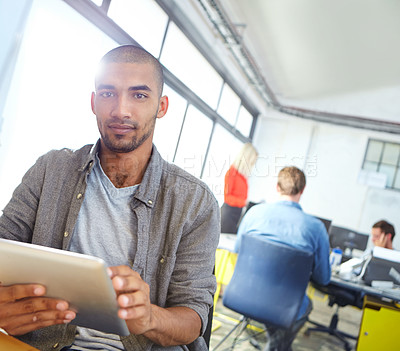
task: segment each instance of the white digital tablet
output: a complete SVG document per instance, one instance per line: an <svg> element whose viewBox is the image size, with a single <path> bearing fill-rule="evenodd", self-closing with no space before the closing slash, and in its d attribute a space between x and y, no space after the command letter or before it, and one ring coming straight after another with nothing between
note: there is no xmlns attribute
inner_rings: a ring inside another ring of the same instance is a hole
<svg viewBox="0 0 400 351"><path fill-rule="evenodd" d="M4 285L34 283L43 284L47 289L46 296L63 299L69 302L71 308L77 312L76 317L71 323L72 324L114 334L129 335L129 331L124 320L120 319L117 314L118 309L115 292L106 270L105 262L101 259L91 256L37 245L18 242L4 239L0 239L0 283Z"/></svg>

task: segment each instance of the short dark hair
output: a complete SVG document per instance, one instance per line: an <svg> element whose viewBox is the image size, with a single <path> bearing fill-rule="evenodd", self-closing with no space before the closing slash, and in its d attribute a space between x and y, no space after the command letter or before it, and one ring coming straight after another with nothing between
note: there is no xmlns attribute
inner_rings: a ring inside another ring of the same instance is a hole
<svg viewBox="0 0 400 351"><path fill-rule="evenodd" d="M113 63L151 63L155 69L156 77L159 93L161 97L164 83L164 79L162 66L158 60L152 55L144 49L138 46L132 45L122 45L111 50L103 56L100 62L100 66L104 64Z"/></svg>
<svg viewBox="0 0 400 351"><path fill-rule="evenodd" d="M298 168L294 166L285 167L279 172L278 177L278 185L280 189L280 193L283 195L295 195L299 193L304 190L306 183L306 179L304 173Z"/></svg>
<svg viewBox="0 0 400 351"><path fill-rule="evenodd" d="M386 234L384 235L391 234L392 234L391 240L392 238L392 241L395 235L395 230L393 225L388 222L384 220L380 220L373 225L372 228L377 228L381 229L382 232Z"/></svg>

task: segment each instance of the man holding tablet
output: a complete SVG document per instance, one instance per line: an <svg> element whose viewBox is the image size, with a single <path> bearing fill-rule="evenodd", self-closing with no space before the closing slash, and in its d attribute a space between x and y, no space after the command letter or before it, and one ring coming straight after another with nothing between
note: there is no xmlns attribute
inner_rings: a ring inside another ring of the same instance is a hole
<svg viewBox="0 0 400 351"><path fill-rule="evenodd" d="M175 166L163 160L152 142L156 119L164 117L168 108L168 97L162 96L163 80L162 67L154 57L141 48L127 45L113 49L102 58L91 99L92 110L96 117L101 137L96 145L87 145L76 151L66 149L50 152L40 158L26 174L0 218L0 237L99 257L106 262L117 298L119 317L125 321L131 335L123 337L73 325L76 314L66 301L46 297L46 287L36 284L0 286L0 328L41 350L137 350L155 350L165 347L180 349L189 343L198 350L207 349L203 336L216 284L213 270L219 235L219 207L211 191L199 180Z"/></svg>

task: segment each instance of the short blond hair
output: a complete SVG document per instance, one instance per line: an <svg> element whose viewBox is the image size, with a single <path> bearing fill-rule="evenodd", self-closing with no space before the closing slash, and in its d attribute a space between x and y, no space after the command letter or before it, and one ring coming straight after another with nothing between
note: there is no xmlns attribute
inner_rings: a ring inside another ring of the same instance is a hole
<svg viewBox="0 0 400 351"><path fill-rule="evenodd" d="M304 174L301 170L294 166L288 166L290 167L285 167L279 172L278 177L278 184L280 191L281 195L296 195L303 191L305 187L306 183L306 179Z"/></svg>
<svg viewBox="0 0 400 351"><path fill-rule="evenodd" d="M232 165L236 168L238 172L246 176L249 176L256 162L258 155L258 153L254 147L251 143L245 143L242 148L238 155L236 157Z"/></svg>

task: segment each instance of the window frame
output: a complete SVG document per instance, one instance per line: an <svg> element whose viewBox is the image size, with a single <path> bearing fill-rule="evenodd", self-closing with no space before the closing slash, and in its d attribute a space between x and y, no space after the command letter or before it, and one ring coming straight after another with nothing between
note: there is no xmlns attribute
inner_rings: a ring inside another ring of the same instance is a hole
<svg viewBox="0 0 400 351"><path fill-rule="evenodd" d="M397 175L400 174L400 149L397 158L397 165L390 164L383 162L383 155L385 151L386 144L392 144L396 145L400 147L400 143L398 142L383 140L373 138L369 138L367 143L361 169L368 171L368 168L364 168L367 161L368 162L373 162L377 164L376 171L374 172L387 175L387 173L380 171L382 165L385 166L391 166L395 167L392 181L390 185L386 184L384 188L389 189L400 191L400 186L399 188L395 187L396 179ZM379 161L372 161L367 159L369 148L372 142L377 142L382 143L382 147L380 151Z"/></svg>
<svg viewBox="0 0 400 351"><path fill-rule="evenodd" d="M259 113L257 109L244 99L243 96L228 74L223 69L224 65L211 53L204 41L200 43L202 39L198 36L193 35L180 19L179 14L172 13L168 9L161 1L155 0L158 5L165 11L169 18L169 21L173 21L177 26L187 37L223 79L239 97L241 101L240 105L246 108L253 117L253 122L248 138L239 132L236 128L224 120L220 115L201 99L172 73L163 66L165 82L173 89L188 101L188 103L193 105L202 112L214 122L220 124L237 138L244 143L252 141ZM63 0L112 39L121 45L131 43L131 44L141 46L139 43L107 16L107 11L112 0L103 0L103 4L100 8L90 0L83 0L79 1L73 0ZM164 36L160 52L164 46L165 36ZM169 25L166 25L167 32Z"/></svg>

